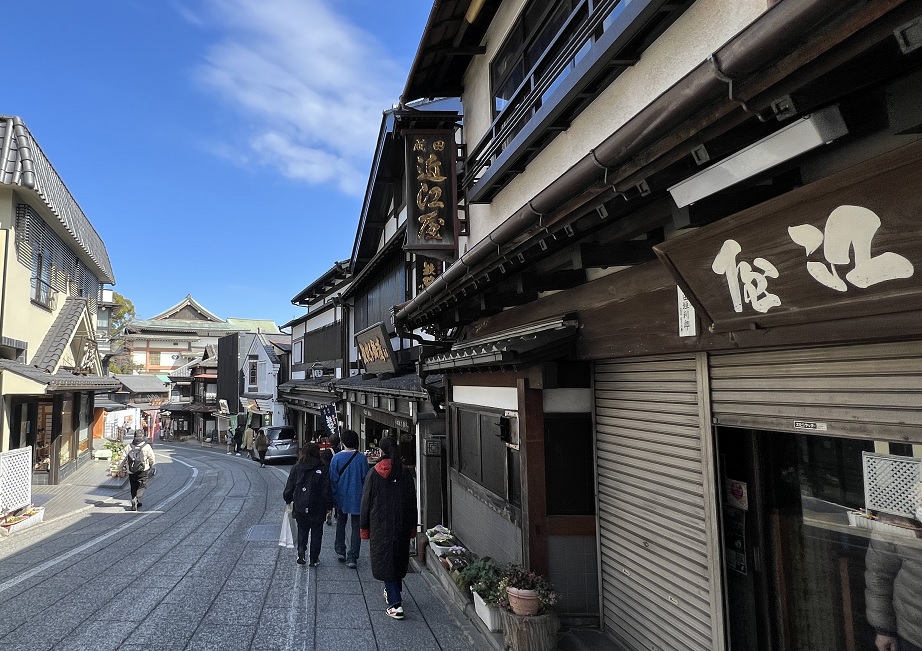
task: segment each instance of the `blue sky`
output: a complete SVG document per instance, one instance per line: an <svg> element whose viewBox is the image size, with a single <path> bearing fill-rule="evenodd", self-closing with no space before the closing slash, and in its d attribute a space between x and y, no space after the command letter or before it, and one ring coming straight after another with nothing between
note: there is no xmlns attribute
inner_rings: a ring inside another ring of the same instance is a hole
<svg viewBox="0 0 922 651"><path fill-rule="evenodd" d="M139 319L150 317L181 301L188 293L219 317L268 318L280 324L304 313L289 300L337 261L350 257L362 198L383 110L398 101L433 0L195 0L37 0L4 4L4 21L9 41L6 82L0 112L21 117L106 244L117 281L114 289L134 302Z"/></svg>

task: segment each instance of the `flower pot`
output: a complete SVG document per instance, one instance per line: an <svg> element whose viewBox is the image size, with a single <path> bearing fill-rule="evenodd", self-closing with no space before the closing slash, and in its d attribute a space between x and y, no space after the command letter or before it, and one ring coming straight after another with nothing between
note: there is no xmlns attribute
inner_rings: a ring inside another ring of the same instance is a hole
<svg viewBox="0 0 922 651"><path fill-rule="evenodd" d="M428 545L433 551L437 557L441 556L447 553L451 548L451 546L446 546L440 545L434 542L430 541Z"/></svg>
<svg viewBox="0 0 922 651"><path fill-rule="evenodd" d="M537 614L541 607L538 592L534 590L519 589L509 586L507 590L508 601L513 612L519 615L533 615Z"/></svg>
<svg viewBox="0 0 922 651"><path fill-rule="evenodd" d="M475 611L491 632L499 632L502 628L500 609L496 606L490 604L486 604L478 592L472 590L475 608Z"/></svg>

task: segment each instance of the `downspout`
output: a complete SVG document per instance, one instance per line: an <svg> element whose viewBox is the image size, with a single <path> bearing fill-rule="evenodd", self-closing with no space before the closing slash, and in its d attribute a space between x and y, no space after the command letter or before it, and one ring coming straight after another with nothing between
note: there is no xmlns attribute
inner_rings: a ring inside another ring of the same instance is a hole
<svg viewBox="0 0 922 651"><path fill-rule="evenodd" d="M720 107L725 114L745 103L733 96L733 82L759 73L759 69L791 51L792 46L816 30L817 26L841 13L841 4L835 0L800 0L777 4L667 90L550 184L462 256L429 286L401 308L395 316L395 324L402 328L411 316L449 290L452 284L493 254L501 254L503 246L517 239L527 239L532 229L549 227L556 221L551 214L565 203L597 184L615 187L616 179L609 178L609 170L627 161L670 134L677 125L695 115L710 103L725 99L731 103ZM888 0L873 4L872 10L878 17L903 4L905 0ZM779 72L770 68L763 76L773 84L771 77Z"/></svg>

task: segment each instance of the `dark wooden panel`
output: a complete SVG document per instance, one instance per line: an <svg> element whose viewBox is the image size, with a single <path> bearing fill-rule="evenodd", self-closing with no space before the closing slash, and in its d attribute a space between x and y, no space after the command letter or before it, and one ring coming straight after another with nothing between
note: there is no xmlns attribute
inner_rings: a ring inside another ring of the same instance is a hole
<svg viewBox="0 0 922 651"><path fill-rule="evenodd" d="M698 230L684 234L654 247L710 328L715 331L743 330L799 323L823 321L922 308L922 231L919 227L919 216L922 212L922 194L916 190L922 167L922 142L917 142L867 161Z"/></svg>

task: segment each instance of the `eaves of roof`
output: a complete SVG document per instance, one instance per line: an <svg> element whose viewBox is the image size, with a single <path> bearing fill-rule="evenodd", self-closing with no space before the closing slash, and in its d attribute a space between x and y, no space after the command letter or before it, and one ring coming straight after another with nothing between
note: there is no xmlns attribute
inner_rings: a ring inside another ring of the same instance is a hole
<svg viewBox="0 0 922 651"><path fill-rule="evenodd" d="M71 391L93 391L98 390L115 391L122 385L119 381L109 377L93 375L77 375L64 371L53 373L46 372L33 366L9 360L0 360L0 370L12 372L34 382L45 385L46 392Z"/></svg>
<svg viewBox="0 0 922 651"><path fill-rule="evenodd" d="M87 261L92 262L93 271L103 283L114 284L115 279L107 251L101 238L27 128L21 118L14 116L0 116L0 184L17 186L33 194L57 219L61 230L79 247Z"/></svg>

